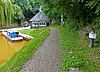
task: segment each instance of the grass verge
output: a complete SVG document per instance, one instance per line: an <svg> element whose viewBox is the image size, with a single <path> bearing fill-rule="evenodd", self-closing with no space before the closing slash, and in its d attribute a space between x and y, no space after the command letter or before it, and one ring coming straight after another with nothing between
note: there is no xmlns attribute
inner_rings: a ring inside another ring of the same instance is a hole
<svg viewBox="0 0 100 72"><path fill-rule="evenodd" d="M89 39L87 38L83 38L78 35L78 32L73 31L73 32L61 27L57 28L59 29L61 40L61 69L62 71L60 72L68 72L68 68L72 67L74 68L78 68L84 72L99 72L100 70L100 51L99 47L97 48L98 47L93 48L89 48Z"/></svg>
<svg viewBox="0 0 100 72"><path fill-rule="evenodd" d="M43 27L45 28L41 28L34 30L21 30L20 32L27 34L28 34L35 37L34 39L29 41L27 45L23 47L20 51L14 54L14 56L13 56L4 64L0 66L0 72L19 72L22 67L22 66L25 62L29 60L36 51L37 49L42 43L45 38L48 37L50 32L49 27Z"/></svg>

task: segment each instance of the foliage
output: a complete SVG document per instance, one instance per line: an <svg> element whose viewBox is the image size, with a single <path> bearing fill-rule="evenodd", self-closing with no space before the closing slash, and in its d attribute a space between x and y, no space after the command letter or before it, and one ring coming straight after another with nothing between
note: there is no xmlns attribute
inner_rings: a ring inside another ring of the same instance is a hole
<svg viewBox="0 0 100 72"><path fill-rule="evenodd" d="M14 18L15 20L20 19L24 19L23 11L22 10L17 4L13 4L14 14Z"/></svg>
<svg viewBox="0 0 100 72"><path fill-rule="evenodd" d="M24 23L25 24L29 24L26 20Z"/></svg>
<svg viewBox="0 0 100 72"><path fill-rule="evenodd" d="M79 9L82 9L78 2L73 1L69 1L69 0L68 1L60 0L55 1L53 0L48 0L50 1L43 0L45 1L40 0L43 4L43 11L47 14L49 18L55 20L56 22L56 23L60 24L60 21L61 15L64 15L64 21L67 20L67 18L71 18L71 19L74 18L75 19L76 17L79 22L81 18L82 20L82 15L81 17L82 13L83 12ZM74 7L74 5L75 5L75 6ZM80 14L80 13L81 13L81 14ZM68 19L68 20L69 20L69 19Z"/></svg>
<svg viewBox="0 0 100 72"><path fill-rule="evenodd" d="M32 30L23 30L20 32L27 34L28 34L35 37L35 38L30 41L29 41L27 45L23 47L22 48L20 51L15 54L14 55L14 56L9 59L6 63L0 66L0 72L19 72L25 62L29 60L36 51L38 47L42 44L43 41L49 34L50 33L49 28L38 28L40 29Z"/></svg>
<svg viewBox="0 0 100 72"><path fill-rule="evenodd" d="M81 38L77 33L77 31L71 31L65 28L59 27L58 26L61 37L61 42L60 40L61 46L61 72L68 72L68 69L71 67L75 68L79 68L79 70L82 70L84 72L99 72L100 70L100 66L99 62L100 64L99 57L100 59L100 55L99 52L100 54L100 49L95 46L95 48L92 48L92 49L88 47L89 41L89 39L85 38Z"/></svg>
<svg viewBox="0 0 100 72"><path fill-rule="evenodd" d="M89 0L91 1L86 1L85 7L86 6L89 8L93 11L91 15L92 22L93 24L92 23L92 28L94 28L96 32L97 36L97 40L98 40L100 39L99 35L100 37L100 28L99 30L100 26L100 1L98 0ZM100 42L100 41L99 41L99 42Z"/></svg>
<svg viewBox="0 0 100 72"><path fill-rule="evenodd" d="M10 1L12 0L1 0L0 3L0 19L1 17L0 21L0 25L1 23L3 27L5 23L6 27L7 27L7 24L11 24L11 22L14 18L14 20L17 19L23 19L24 18L23 13L21 9L17 4L14 4Z"/></svg>
<svg viewBox="0 0 100 72"><path fill-rule="evenodd" d="M74 26L78 28L81 28L89 24L92 25L90 24L94 24L93 27L95 24L95 20L99 18L97 17L100 17L100 3L99 5L100 1L98 0L91 0L93 1L89 0L91 1L81 0L65 0L67 1L63 0L47 0L49 1L44 0L40 0L38 1L42 2L43 7L43 11L48 15L48 18L49 16L51 20L52 19L59 23L60 23L60 16L63 15L64 15L64 21L68 21L68 20L70 21L69 17L70 18L76 22L78 23L76 25L74 22L72 26Z"/></svg>
<svg viewBox="0 0 100 72"><path fill-rule="evenodd" d="M95 13L98 15L100 15L100 1L98 0L94 0L90 1L86 1L86 2L85 6L89 6L87 7L92 9L95 8Z"/></svg>
<svg viewBox="0 0 100 72"><path fill-rule="evenodd" d="M39 11L40 6L41 4L36 0L12 0L13 3L18 5L22 10L25 17L26 18L30 18Z"/></svg>
<svg viewBox="0 0 100 72"><path fill-rule="evenodd" d="M10 0L0 0L0 24L6 24L4 23L9 24L11 23L11 19L14 13L13 6Z"/></svg>

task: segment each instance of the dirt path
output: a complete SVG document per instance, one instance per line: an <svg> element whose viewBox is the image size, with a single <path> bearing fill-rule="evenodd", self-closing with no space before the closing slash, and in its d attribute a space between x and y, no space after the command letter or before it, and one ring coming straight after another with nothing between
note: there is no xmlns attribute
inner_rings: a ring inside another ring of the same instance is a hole
<svg viewBox="0 0 100 72"><path fill-rule="evenodd" d="M59 42L59 37L58 30L54 28L52 28L51 31L51 33L49 37L44 41L42 45L33 56L31 60L30 60L25 64L20 72L61 72L60 69L60 57Z"/></svg>

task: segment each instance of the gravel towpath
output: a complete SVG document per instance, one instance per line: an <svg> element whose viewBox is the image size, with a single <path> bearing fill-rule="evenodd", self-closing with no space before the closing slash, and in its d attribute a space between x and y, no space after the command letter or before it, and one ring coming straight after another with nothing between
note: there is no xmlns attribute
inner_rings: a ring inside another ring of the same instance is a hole
<svg viewBox="0 0 100 72"><path fill-rule="evenodd" d="M23 66L23 67L20 72L61 72L60 69L60 55L59 42L60 38L59 40L59 34L57 29L55 28L51 28L51 32L49 37L45 39L45 40L42 45L33 56L31 60L30 60L24 65Z"/></svg>

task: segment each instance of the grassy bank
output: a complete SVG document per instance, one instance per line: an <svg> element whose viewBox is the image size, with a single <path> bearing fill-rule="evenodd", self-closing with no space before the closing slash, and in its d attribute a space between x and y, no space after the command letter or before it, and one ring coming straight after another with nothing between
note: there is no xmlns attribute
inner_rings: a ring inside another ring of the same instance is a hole
<svg viewBox="0 0 100 72"><path fill-rule="evenodd" d="M60 27L59 26L59 30L61 38L61 68L62 72L68 72L68 68L72 67L74 68L78 68L84 72L99 72L100 70L100 48L98 47L93 48L89 48L89 40L87 36L87 38L83 38L79 36L78 32L72 31L70 29L70 31L64 28Z"/></svg>
<svg viewBox="0 0 100 72"><path fill-rule="evenodd" d="M22 67L22 66L25 62L29 60L36 51L38 47L42 44L43 40L48 36L49 36L50 31L48 27L43 27L45 28L41 28L34 30L24 30L20 31L20 32L31 35L31 36L36 37L34 39L29 41L27 45L25 46L18 52L13 56L4 64L0 66L0 72L19 72Z"/></svg>

